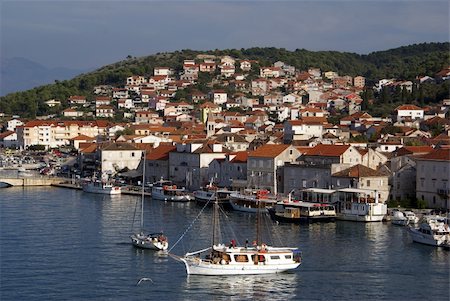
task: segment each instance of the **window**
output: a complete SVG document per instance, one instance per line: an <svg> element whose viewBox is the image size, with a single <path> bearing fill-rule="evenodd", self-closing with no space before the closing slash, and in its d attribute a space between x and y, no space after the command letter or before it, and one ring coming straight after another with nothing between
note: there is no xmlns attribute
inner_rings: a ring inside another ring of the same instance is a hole
<svg viewBox="0 0 450 301"><path fill-rule="evenodd" d="M285 255L285 259L291 259L292 258L291 255Z"/></svg>
<svg viewBox="0 0 450 301"><path fill-rule="evenodd" d="M305 188L306 188L307 182L305 179L302 179L302 187Z"/></svg>
<svg viewBox="0 0 450 301"><path fill-rule="evenodd" d="M367 180L367 187L370 187L370 180Z"/></svg>
<svg viewBox="0 0 450 301"><path fill-rule="evenodd" d="M280 256L276 255L270 256L270 259L273 260L279 260L280 258Z"/></svg>
<svg viewBox="0 0 450 301"><path fill-rule="evenodd" d="M134 157L135 155L135 153L133 151L131 154L131 157Z"/></svg>

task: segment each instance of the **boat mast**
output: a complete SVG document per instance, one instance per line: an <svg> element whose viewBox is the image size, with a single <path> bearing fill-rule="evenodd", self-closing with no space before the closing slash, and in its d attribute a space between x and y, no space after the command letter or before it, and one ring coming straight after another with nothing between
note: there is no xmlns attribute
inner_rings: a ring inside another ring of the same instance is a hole
<svg viewBox="0 0 450 301"><path fill-rule="evenodd" d="M261 219L260 213L261 209L260 211L261 202L259 198L257 200L257 212L256 229L256 246L259 246L260 244L260 217Z"/></svg>
<svg viewBox="0 0 450 301"><path fill-rule="evenodd" d="M141 230L143 230L144 226L144 216L143 218L144 212L144 196L145 178L145 174L146 156L146 152L144 149L143 156L143 168L142 183L141 202L141 223L140 221Z"/></svg>
<svg viewBox="0 0 450 301"><path fill-rule="evenodd" d="M217 193L215 193L215 197L213 209L213 223L212 234L212 238L211 251L213 251L213 247L215 243L216 235L217 214L218 208L218 204Z"/></svg>

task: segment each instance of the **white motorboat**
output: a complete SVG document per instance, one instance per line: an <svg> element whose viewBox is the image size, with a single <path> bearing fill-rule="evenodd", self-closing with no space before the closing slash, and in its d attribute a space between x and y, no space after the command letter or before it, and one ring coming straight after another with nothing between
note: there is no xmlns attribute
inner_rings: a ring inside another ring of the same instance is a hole
<svg viewBox="0 0 450 301"><path fill-rule="evenodd" d="M413 225L418 223L419 221L419 219L414 212L408 210L403 212L408 221L408 225Z"/></svg>
<svg viewBox="0 0 450 301"><path fill-rule="evenodd" d="M151 191L152 199L157 200L169 201L176 202L187 202L191 200L191 197L185 188L180 188L175 185L173 185L171 181L167 181L161 179L161 180L151 185L152 187Z"/></svg>
<svg viewBox="0 0 450 301"><path fill-rule="evenodd" d="M264 212L268 212L268 208L272 207L277 203L277 199L273 196L270 196L266 190L259 190L255 191L250 191L246 193L231 193L229 201L234 210L239 211L251 213L255 213L259 210L262 210Z"/></svg>
<svg viewBox="0 0 450 301"><path fill-rule="evenodd" d="M106 182L98 180L91 180L93 181L89 181L82 184L82 188L84 192L94 193L101 194L117 195L121 194L121 187L113 185L113 184Z"/></svg>
<svg viewBox="0 0 450 301"><path fill-rule="evenodd" d="M216 244L215 240L216 236L218 202L214 202L214 206L212 226L213 237L211 246L195 252L187 253L182 257L176 257L185 264L186 270L188 275L213 275L217 276L232 275L240 275L263 274L278 273L290 270L295 269L301 264L301 254L297 248L281 247L271 247L261 242L259 236L260 218L258 213L257 218L257 230L256 240L253 247L246 246L236 246L234 239L229 247L223 244Z"/></svg>
<svg viewBox="0 0 450 301"><path fill-rule="evenodd" d="M383 203L378 203L378 195L377 191L368 190L352 188L346 188L342 189L338 189L339 199L337 206L337 219L350 221L367 222L381 222L387 213L387 205Z"/></svg>
<svg viewBox="0 0 450 301"><path fill-rule="evenodd" d="M145 197L144 193L145 173L145 164L146 166L145 157L145 151L144 153L143 176L141 196L141 206L140 227L140 231L131 235L130 237L133 245L140 248L156 250L167 250L168 246L168 241L166 237L161 233L156 233L144 234L144 203Z"/></svg>
<svg viewBox="0 0 450 301"><path fill-rule="evenodd" d="M413 241L416 242L433 246L442 246L444 247L450 244L450 232L449 228L448 221L445 217L437 216L425 216L420 224L418 228L412 227L409 228L409 232Z"/></svg>
<svg viewBox="0 0 450 301"><path fill-rule="evenodd" d="M393 211L390 218L393 225L405 226L408 225L408 220L404 213L402 211L396 210L394 211Z"/></svg>

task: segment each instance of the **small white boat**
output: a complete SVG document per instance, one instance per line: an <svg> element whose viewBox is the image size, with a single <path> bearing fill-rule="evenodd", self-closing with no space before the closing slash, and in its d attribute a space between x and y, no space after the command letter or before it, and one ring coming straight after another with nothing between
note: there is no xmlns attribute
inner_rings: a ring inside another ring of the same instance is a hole
<svg viewBox="0 0 450 301"><path fill-rule="evenodd" d="M448 221L445 217L437 216L425 216L420 224L419 228L411 227L409 228L409 232L413 241L416 242L433 246L442 246L444 247L450 244L450 232L449 228Z"/></svg>
<svg viewBox="0 0 450 301"><path fill-rule="evenodd" d="M403 212L405 216L408 220L408 225L413 225L418 223L419 222L419 218L416 216L414 212L408 210Z"/></svg>
<svg viewBox="0 0 450 301"><path fill-rule="evenodd" d="M162 180L161 180L151 185L152 187L151 191L152 199L165 201L180 202L187 202L191 200L191 197L185 188L179 188L170 181Z"/></svg>
<svg viewBox="0 0 450 301"><path fill-rule="evenodd" d="M232 193L229 200L230 204L234 210L244 212L253 213L257 213L259 209L263 212L268 212L268 209L272 207L277 203L277 199L273 196L270 196L266 190L258 190L256 191L251 191L243 194L241 193Z"/></svg>
<svg viewBox="0 0 450 301"><path fill-rule="evenodd" d="M393 225L405 226L408 225L408 220L404 213L398 210L394 210L396 211L393 211L390 218Z"/></svg>
<svg viewBox="0 0 450 301"><path fill-rule="evenodd" d="M121 187L112 185L113 184L105 182L98 180L91 180L93 181L89 181L82 184L82 188L84 192L102 194L116 195L121 194Z"/></svg>

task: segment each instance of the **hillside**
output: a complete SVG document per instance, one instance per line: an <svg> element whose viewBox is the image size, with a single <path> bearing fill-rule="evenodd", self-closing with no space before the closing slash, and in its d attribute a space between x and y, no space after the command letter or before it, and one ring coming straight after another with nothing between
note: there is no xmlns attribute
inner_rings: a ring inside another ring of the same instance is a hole
<svg viewBox="0 0 450 301"><path fill-rule="evenodd" d="M449 65L449 43L423 43L362 55L351 53L331 51L319 51L315 52L302 49L292 51L276 48L258 48L205 51L183 50L170 53L160 53L146 57L132 58L102 67L92 72L80 75L70 80L57 81L53 84L38 87L27 91L9 94L0 98L0 111L9 114L16 114L27 117L52 113L52 110L45 105L44 101L54 98L63 101L63 107L67 107L65 101L70 95L85 95L91 99L93 86L107 84L115 86L122 86L128 76L135 75L151 76L155 66L167 66L179 71L184 59L193 59L197 54L229 55L238 59L249 59L258 60L261 66L268 65L280 60L295 67L300 70L305 70L311 67L319 68L325 71L332 70L340 74L353 76L360 75L365 76L369 85L381 78L413 79L418 75L433 75L444 67Z"/></svg>

